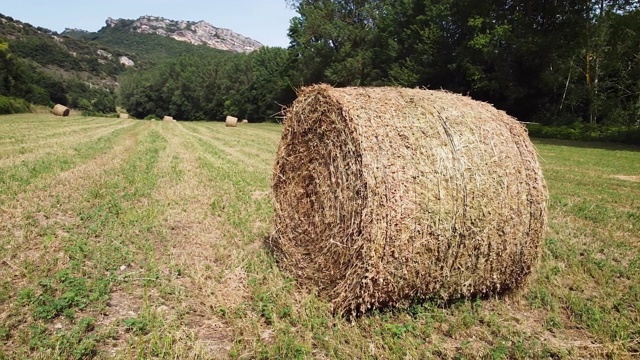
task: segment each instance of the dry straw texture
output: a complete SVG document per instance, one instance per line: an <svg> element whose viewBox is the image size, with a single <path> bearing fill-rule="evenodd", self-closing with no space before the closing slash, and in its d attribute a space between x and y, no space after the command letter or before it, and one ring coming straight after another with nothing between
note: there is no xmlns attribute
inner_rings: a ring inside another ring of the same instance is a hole
<svg viewBox="0 0 640 360"><path fill-rule="evenodd" d="M119 116L120 119L129 119L129 114L125 113L120 113Z"/></svg>
<svg viewBox="0 0 640 360"><path fill-rule="evenodd" d="M231 116L227 116L225 121L225 125L228 127L237 127L238 122L238 118L236 117Z"/></svg>
<svg viewBox="0 0 640 360"><path fill-rule="evenodd" d="M164 116L163 119L163 121L174 121L173 117L171 116Z"/></svg>
<svg viewBox="0 0 640 360"><path fill-rule="evenodd" d="M53 114L57 116L69 116L70 112L70 110L69 108L65 106L60 104L57 104L53 107L52 112Z"/></svg>
<svg viewBox="0 0 640 360"><path fill-rule="evenodd" d="M321 296L330 301L336 313L358 314L374 308L409 304L412 300L429 298L450 299L467 296L496 293L522 286L539 258L542 237L546 224L547 191L535 151L523 126L509 116L487 104L447 92L396 88L333 88L325 84L302 89L293 105L288 109L274 170L273 191L276 204L275 229L272 241L281 265L305 284L317 287Z"/></svg>

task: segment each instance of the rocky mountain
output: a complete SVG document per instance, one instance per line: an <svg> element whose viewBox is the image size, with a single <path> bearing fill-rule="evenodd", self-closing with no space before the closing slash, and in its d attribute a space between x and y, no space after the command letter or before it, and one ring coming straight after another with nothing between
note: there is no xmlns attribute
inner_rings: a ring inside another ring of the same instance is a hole
<svg viewBox="0 0 640 360"><path fill-rule="evenodd" d="M0 87L0 100L3 96L24 100L29 103L47 106L58 103L89 112L108 113L114 111L116 94L123 76L135 76L178 59L198 59L245 58L241 55L263 47L260 43L226 29L217 28L205 22L173 21L158 17L146 16L136 20L108 19L105 26L96 32L68 28L61 33L26 23L0 13Z"/></svg>
<svg viewBox="0 0 640 360"><path fill-rule="evenodd" d="M168 37L195 45L205 45L217 49L236 52L247 53L258 49L263 46L260 42L236 33L231 30L222 28L218 28L209 23L202 21L195 22L191 21L177 21L155 16L143 16L135 20L119 19L107 18L106 23L107 27L123 30L127 29L131 32L135 33L160 35Z"/></svg>

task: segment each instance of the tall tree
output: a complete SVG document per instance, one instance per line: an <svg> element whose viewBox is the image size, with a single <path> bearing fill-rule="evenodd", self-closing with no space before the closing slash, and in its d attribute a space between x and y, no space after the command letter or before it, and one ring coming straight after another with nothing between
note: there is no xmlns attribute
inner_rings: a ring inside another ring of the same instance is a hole
<svg viewBox="0 0 640 360"><path fill-rule="evenodd" d="M249 55L253 74L253 81L250 90L247 113L247 118L263 120L269 119L281 111L281 105L287 104L293 101L295 97L294 88L290 81L290 53L286 49L274 47L264 47L254 52Z"/></svg>
<svg viewBox="0 0 640 360"><path fill-rule="evenodd" d="M303 80L308 83L325 82L340 86L353 85L366 85L380 82L385 76L386 70L380 67L377 57L384 56L375 45L379 43L377 27L379 17L384 14L386 1L360 0L303 0L290 2L298 10L299 16L293 19L289 32L291 43L290 49L294 54L294 62Z"/></svg>

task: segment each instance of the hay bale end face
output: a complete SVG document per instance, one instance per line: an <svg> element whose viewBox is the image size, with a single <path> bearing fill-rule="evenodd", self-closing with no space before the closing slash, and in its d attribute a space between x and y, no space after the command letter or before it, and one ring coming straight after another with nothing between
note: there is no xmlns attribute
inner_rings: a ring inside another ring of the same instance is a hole
<svg viewBox="0 0 640 360"><path fill-rule="evenodd" d="M164 116L163 119L163 121L174 121L173 117L171 116Z"/></svg>
<svg viewBox="0 0 640 360"><path fill-rule="evenodd" d="M320 295L330 301L336 313L359 314L374 308L406 305L417 299L436 298L446 300L469 296L498 293L522 286L538 261L546 219L547 191L535 150L523 126L511 117L487 104L447 92L396 88L333 88L324 84L302 89L287 114L274 168L275 230L272 241L280 265L304 284L316 287Z"/></svg>
<svg viewBox="0 0 640 360"><path fill-rule="evenodd" d="M64 117L69 116L70 112L70 110L69 108L65 106L60 104L57 104L53 107L52 112L53 114L57 116L62 116Z"/></svg>
<svg viewBox="0 0 640 360"><path fill-rule="evenodd" d="M231 116L227 116L225 122L225 126L228 127L237 127L238 122L238 118L236 117Z"/></svg>

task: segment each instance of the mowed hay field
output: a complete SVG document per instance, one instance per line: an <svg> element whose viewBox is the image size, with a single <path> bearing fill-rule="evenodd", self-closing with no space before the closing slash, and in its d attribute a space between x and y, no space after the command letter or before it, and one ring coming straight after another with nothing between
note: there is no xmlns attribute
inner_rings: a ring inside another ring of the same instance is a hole
<svg viewBox="0 0 640 360"><path fill-rule="evenodd" d="M273 209L269 192L273 165L281 128L271 124L249 124L227 129L224 123L186 123L26 114L0 117L0 358L231 358L410 359L443 358L538 359L559 358L632 358L640 356L640 149L606 144L536 141L550 194L549 221L541 263L535 276L524 290L498 298L461 300L452 303L420 302L407 309L373 312L352 320L332 316L327 304L279 270L265 243L272 229Z"/></svg>

